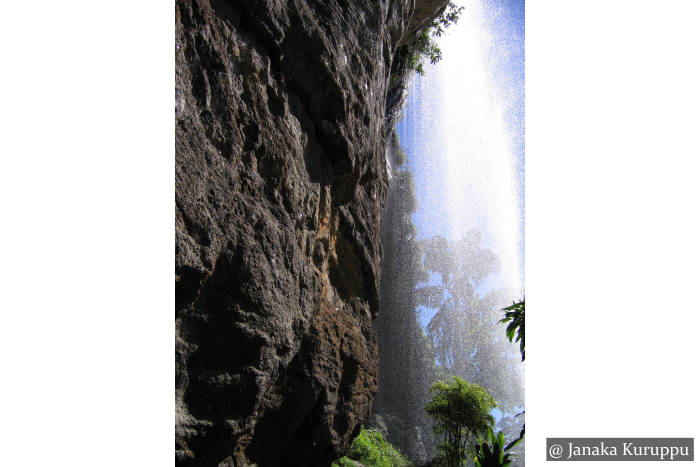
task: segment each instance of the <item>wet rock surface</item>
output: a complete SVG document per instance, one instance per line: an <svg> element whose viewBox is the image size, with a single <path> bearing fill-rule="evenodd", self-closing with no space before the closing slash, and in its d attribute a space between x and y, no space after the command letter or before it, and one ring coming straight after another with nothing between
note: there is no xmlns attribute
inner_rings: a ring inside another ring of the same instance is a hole
<svg viewBox="0 0 700 467"><path fill-rule="evenodd" d="M428 463L428 456L425 444L426 438L423 432L423 428L414 424L409 420L404 419L395 413L389 413L382 415L372 412L364 423L365 429L372 430L379 432L384 440L390 443L395 447L400 448L400 452L415 465L424 465Z"/></svg>
<svg viewBox="0 0 700 467"><path fill-rule="evenodd" d="M323 0L177 0L176 5L176 136L176 465L327 465L342 454L368 415L377 389L377 344L372 322L379 310L380 224L388 188L384 153L387 98L393 56L408 31L425 21L412 0L327 1Z"/></svg>
<svg viewBox="0 0 700 467"><path fill-rule="evenodd" d="M417 303L414 292L418 283L429 280L421 259L421 249L411 217L417 206L413 178L411 172L402 168L400 143L398 135L387 142L387 157L391 162L392 172L386 210L383 220L381 238L383 249L380 296L381 312L373 324L376 331L380 358L378 372L378 391L369 417L366 424L382 432L387 440L395 446L416 465L422 465L435 455L431 421L427 419L424 407L430 398L429 385L439 377L435 367L435 356L431 345L427 345L426 338L416 316Z"/></svg>
<svg viewBox="0 0 700 467"><path fill-rule="evenodd" d="M367 428L378 430L387 441L395 446L401 446L402 452L410 461L418 465L422 465L428 462L428 456L424 442L425 438L423 430L420 426L416 426L396 414L392 413L381 415L374 413L371 414L366 423Z"/></svg>

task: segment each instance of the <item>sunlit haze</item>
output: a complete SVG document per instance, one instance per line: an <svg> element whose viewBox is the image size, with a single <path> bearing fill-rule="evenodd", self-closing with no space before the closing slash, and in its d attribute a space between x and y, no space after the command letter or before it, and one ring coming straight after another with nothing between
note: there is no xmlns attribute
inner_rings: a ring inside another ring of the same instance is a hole
<svg viewBox="0 0 700 467"><path fill-rule="evenodd" d="M506 286L520 294L523 289L522 221L523 217L521 160L522 116L517 114L520 95L502 84L494 82L497 77L510 72L503 59L508 50L501 46L503 34L514 34L510 31L492 31L493 22L479 1L466 1L460 21L438 40L444 59L435 66L427 65L425 77L414 79L409 101L399 128L401 140L409 155L409 163L416 180L419 205L414 221L422 238L440 234L451 240L457 240L476 227L482 233L482 244L496 253L501 261L501 273L491 281L493 286ZM498 10L488 9L490 15L498 14Z"/></svg>

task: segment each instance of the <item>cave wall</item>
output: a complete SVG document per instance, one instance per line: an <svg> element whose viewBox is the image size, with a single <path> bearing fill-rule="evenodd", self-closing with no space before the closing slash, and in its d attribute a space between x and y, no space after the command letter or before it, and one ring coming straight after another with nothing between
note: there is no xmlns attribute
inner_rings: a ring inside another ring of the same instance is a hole
<svg viewBox="0 0 700 467"><path fill-rule="evenodd" d="M327 465L345 450L369 413L377 388L377 344L372 322L379 310L380 224L388 189L384 152L388 96L391 86L392 60L405 38L442 9L447 1L379 0L176 0L175 52L176 314L176 465Z"/></svg>
<svg viewBox="0 0 700 467"><path fill-rule="evenodd" d="M379 355L378 380L378 390L372 408L372 415L365 426L387 431L386 439L417 465L422 465L435 455L431 421L426 417L424 406L429 400L429 386L438 379L434 351L417 319L415 289L418 284L429 279L427 272L422 263L422 251L411 216L418 206L412 172L404 166L405 162L395 155L402 151L397 134L387 142L387 154L393 156L392 166L393 172L390 182L385 213L382 220L381 239L383 251L380 286L380 300L381 312L373 324L376 331Z"/></svg>

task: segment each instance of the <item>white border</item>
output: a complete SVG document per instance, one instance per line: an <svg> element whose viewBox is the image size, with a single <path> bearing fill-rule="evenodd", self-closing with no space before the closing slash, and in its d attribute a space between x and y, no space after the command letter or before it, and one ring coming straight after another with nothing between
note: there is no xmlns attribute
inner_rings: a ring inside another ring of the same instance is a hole
<svg viewBox="0 0 700 467"><path fill-rule="evenodd" d="M545 437L700 437L697 372L699 311L700 217L700 156L700 69L698 61L700 1L600 1L529 0L526 4L526 272L528 348L526 365L527 463L531 466L545 465ZM609 464L578 462L580 466Z"/></svg>

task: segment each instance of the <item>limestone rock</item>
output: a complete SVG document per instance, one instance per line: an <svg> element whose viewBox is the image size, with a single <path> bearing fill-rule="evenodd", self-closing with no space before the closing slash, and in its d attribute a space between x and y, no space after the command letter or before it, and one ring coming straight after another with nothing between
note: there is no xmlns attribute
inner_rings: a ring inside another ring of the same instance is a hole
<svg viewBox="0 0 700 467"><path fill-rule="evenodd" d="M378 314L378 285L381 254L379 230L388 189L384 154L387 93L393 56L408 27L426 19L415 17L413 0L176 0L175 178L176 182L176 465L327 465L342 454L367 417L377 388L377 345L371 320Z"/></svg>
<svg viewBox="0 0 700 467"><path fill-rule="evenodd" d="M388 437L388 428L382 416L375 413L371 413L367 420L365 424L366 428L375 430L380 432L385 441Z"/></svg>

